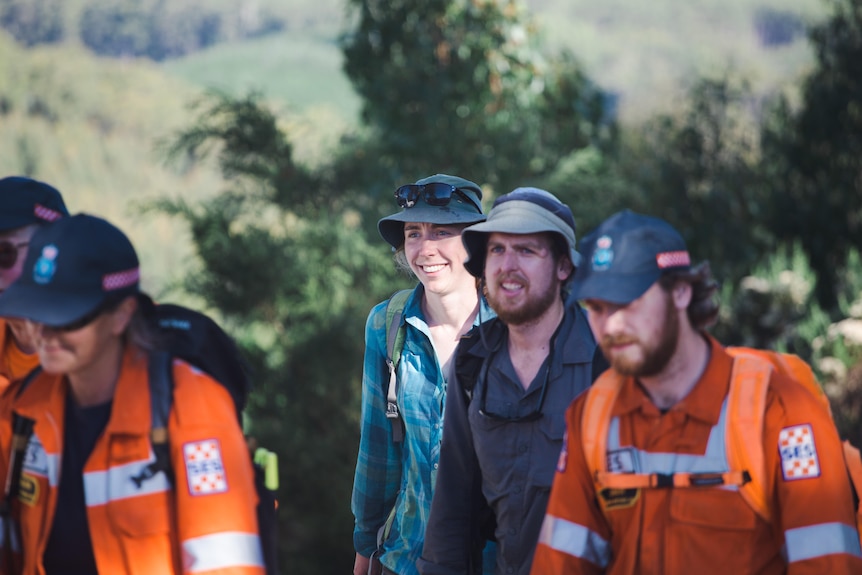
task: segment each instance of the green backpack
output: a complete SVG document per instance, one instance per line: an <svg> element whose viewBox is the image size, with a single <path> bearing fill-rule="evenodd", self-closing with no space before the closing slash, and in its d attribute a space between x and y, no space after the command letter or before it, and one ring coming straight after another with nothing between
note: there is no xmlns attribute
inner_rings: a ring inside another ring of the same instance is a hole
<svg viewBox="0 0 862 575"><path fill-rule="evenodd" d="M413 291L412 288L395 292L387 303L385 320L387 339L387 357L386 362L389 369L389 378L388 385L385 391L387 399L386 416L392 427L393 440L397 443L402 443L404 436L404 425L397 404L397 390L398 386L396 374L404 344L406 327L403 316L403 311L407 301Z"/></svg>

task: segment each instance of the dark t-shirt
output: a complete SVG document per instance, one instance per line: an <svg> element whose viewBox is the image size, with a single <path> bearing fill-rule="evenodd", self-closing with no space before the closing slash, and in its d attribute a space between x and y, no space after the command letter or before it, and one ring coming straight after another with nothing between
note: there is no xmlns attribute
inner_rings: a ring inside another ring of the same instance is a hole
<svg viewBox="0 0 862 575"><path fill-rule="evenodd" d="M111 412L111 402L89 407L78 407L68 393L65 408L64 442L57 504L49 538L43 557L43 562L47 575L98 575L88 524L84 491L83 472L84 466L98 439L107 425Z"/></svg>

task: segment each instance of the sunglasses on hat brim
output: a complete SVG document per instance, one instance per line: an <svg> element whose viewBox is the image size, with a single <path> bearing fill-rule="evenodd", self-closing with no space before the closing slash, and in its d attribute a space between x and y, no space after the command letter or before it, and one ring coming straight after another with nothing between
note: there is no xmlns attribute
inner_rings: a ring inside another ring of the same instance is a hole
<svg viewBox="0 0 862 575"><path fill-rule="evenodd" d="M461 190L453 185L436 182L425 184L409 184L401 186L395 191L395 196L400 208L412 208L421 196L428 205L437 207L446 206L451 202L453 195L457 195L466 200L472 205L481 213L481 206L477 205L470 197Z"/></svg>

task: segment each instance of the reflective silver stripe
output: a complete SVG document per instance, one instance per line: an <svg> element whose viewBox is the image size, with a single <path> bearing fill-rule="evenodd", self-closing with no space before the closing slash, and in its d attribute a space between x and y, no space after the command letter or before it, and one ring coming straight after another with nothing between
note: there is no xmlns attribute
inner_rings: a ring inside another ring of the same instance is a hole
<svg viewBox="0 0 862 575"><path fill-rule="evenodd" d="M611 550L608 542L595 532L581 525L547 514L544 519L538 541L553 549L590 562L602 568L607 567L610 560Z"/></svg>
<svg viewBox="0 0 862 575"><path fill-rule="evenodd" d="M89 472L84 474L84 482L85 500L88 507L104 505L111 501L169 491L171 487L164 473L159 473L148 479L138 482L132 479L139 477L143 471L156 458L151 454L150 460L132 462L127 464L115 466L105 471Z"/></svg>
<svg viewBox="0 0 862 575"><path fill-rule="evenodd" d="M787 560L788 564L804 560L835 554L847 554L858 557L862 557L862 551L858 534L854 527L841 523L826 523L817 525L792 529L785 531L785 544L782 551Z"/></svg>
<svg viewBox="0 0 862 575"><path fill-rule="evenodd" d="M259 537L255 534L239 532L223 532L186 540L182 544L183 565L184 573L192 573L243 566L264 567L262 552Z"/></svg>
<svg viewBox="0 0 862 575"><path fill-rule="evenodd" d="M650 452L635 448L626 446L632 453L635 463L635 472L647 474L658 473L662 474L681 473L721 473L730 471L725 448L725 432L727 416L727 397L722 404L719 420L711 430L706 449L704 455L696 455L672 453ZM620 424L618 417L613 417L610 422L608 433L607 449L609 452L621 449L619 428Z"/></svg>

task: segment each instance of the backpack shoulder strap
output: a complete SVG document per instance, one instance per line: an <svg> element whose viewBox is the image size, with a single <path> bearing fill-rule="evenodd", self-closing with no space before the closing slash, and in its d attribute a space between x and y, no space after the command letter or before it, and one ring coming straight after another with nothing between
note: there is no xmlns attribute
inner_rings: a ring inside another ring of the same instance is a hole
<svg viewBox="0 0 862 575"><path fill-rule="evenodd" d="M156 475L159 471L163 471L172 485L174 478L170 458L168 428L168 420L173 399L173 383L172 358L168 352L159 350L148 352L148 375L151 409L151 424L150 439L155 458L152 463L142 470L140 474L131 478L137 486Z"/></svg>
<svg viewBox="0 0 862 575"><path fill-rule="evenodd" d="M736 349L730 352L734 357L728 400L728 419L726 429L726 448L728 463L731 469L737 469L746 471L748 481L739 488L740 493L756 513L768 521L771 517L767 496L765 460L762 439L767 390L773 368L770 362L756 354L751 354L743 350Z"/></svg>
<svg viewBox="0 0 862 575"><path fill-rule="evenodd" d="M860 503L860 494L862 494L862 456L859 449L852 445L848 440L843 441L843 448L845 463L851 482L853 488L857 527L862 530L862 506ZM862 532L860 530L860 540L862 540Z"/></svg>
<svg viewBox="0 0 862 575"><path fill-rule="evenodd" d="M829 400L817 379L810 365L798 356L794 354L776 352L775 356L782 366L778 370L788 374L812 393L832 417L831 407Z"/></svg>
<svg viewBox="0 0 862 575"><path fill-rule="evenodd" d="M386 308L386 313L387 359L397 366L403 349L405 334L405 330L403 318L403 312L407 301L414 290L406 289L395 292L388 301Z"/></svg>
<svg viewBox="0 0 862 575"><path fill-rule="evenodd" d="M393 440L397 443L403 442L404 434L403 423L401 419L397 404L397 369L404 343L406 329L404 325L403 314L405 305L413 290L408 290L397 291L389 300L386 307L385 323L387 342L387 357L386 361L389 371L388 385L386 390L387 402L386 416L392 427Z"/></svg>
<svg viewBox="0 0 862 575"><path fill-rule="evenodd" d="M167 443L167 437L168 419L172 402L173 385L172 360L169 354L164 351L151 351L148 357L148 373L151 409L151 437L155 443Z"/></svg>
<svg viewBox="0 0 862 575"><path fill-rule="evenodd" d="M581 424L581 434L586 462L595 482L600 474L607 471L607 463L606 456L608 432L611 418L611 412L625 380L623 376L612 370L606 370L588 389Z"/></svg>

